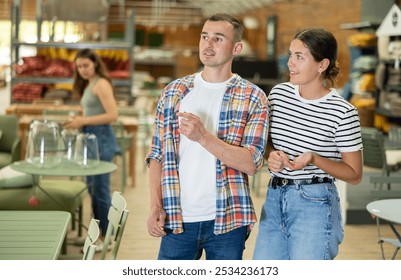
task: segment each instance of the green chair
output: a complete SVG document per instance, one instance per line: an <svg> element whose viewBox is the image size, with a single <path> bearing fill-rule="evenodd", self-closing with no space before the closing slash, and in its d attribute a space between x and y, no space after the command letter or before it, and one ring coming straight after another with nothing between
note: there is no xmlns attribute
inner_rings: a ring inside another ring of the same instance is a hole
<svg viewBox="0 0 401 280"><path fill-rule="evenodd" d="M386 154L385 152L384 137L383 133L379 130L375 128L367 127L361 127L361 134L363 146L363 162L365 166L382 169L382 176L389 176L391 172L399 170L399 165L389 165L387 162Z"/></svg>
<svg viewBox="0 0 401 280"><path fill-rule="evenodd" d="M83 247L83 260L93 260L94 256L96 252L96 247L95 243L98 239L100 235L99 220L92 218L89 225L88 230L87 236Z"/></svg>
<svg viewBox="0 0 401 280"><path fill-rule="evenodd" d="M41 179L40 188L34 187L31 175L13 170L8 166L0 169L0 210L58 210L67 211L72 214L72 230L78 225L78 235L82 236L82 229L83 209L82 205L87 193L87 188L85 183L79 180ZM33 205L31 199L33 198L38 201L37 205Z"/></svg>
<svg viewBox="0 0 401 280"><path fill-rule="evenodd" d="M361 134L363 146L363 161L364 165L370 167L374 168L381 169L383 176L389 177L391 172L399 171L401 165L389 165L387 161L384 142L385 140L384 136L382 132L376 128L368 127L361 127ZM390 184L387 184L387 188L390 189L391 188Z"/></svg>
<svg viewBox="0 0 401 280"><path fill-rule="evenodd" d="M82 249L82 254L62 254L57 258L60 260L76 260L80 259L85 260L93 260L96 252L96 243L100 236L100 233L99 220L93 218L92 217L88 227L87 228L87 235L84 241L84 243Z"/></svg>
<svg viewBox="0 0 401 280"><path fill-rule="evenodd" d="M18 117L15 115L0 115L0 129L1 133L0 142L0 168L4 167L12 163L21 159L21 143L20 139L18 135L19 123Z"/></svg>
<svg viewBox="0 0 401 280"><path fill-rule="evenodd" d="M113 237L114 242L110 258L112 260L116 260L117 255L122 238L122 237L128 217L129 212L126 208L127 206L126 202L124 198L120 192L114 192L112 198L111 206L109 210L108 217L109 224L108 225L104 242L102 253L100 259L105 260L109 245Z"/></svg>

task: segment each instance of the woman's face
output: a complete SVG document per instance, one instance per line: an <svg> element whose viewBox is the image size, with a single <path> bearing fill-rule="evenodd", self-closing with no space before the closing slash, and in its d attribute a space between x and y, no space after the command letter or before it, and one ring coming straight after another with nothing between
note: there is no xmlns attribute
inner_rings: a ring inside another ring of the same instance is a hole
<svg viewBox="0 0 401 280"><path fill-rule="evenodd" d="M95 71L95 65L93 61L88 58L77 58L75 61L75 66L79 74L84 80L88 80L95 76L96 72Z"/></svg>
<svg viewBox="0 0 401 280"><path fill-rule="evenodd" d="M306 85L317 81L320 83L322 78L319 72L320 71L321 63L315 61L310 51L302 41L298 39L296 39L291 42L289 52L290 56L287 64L289 69L290 83L297 85Z"/></svg>

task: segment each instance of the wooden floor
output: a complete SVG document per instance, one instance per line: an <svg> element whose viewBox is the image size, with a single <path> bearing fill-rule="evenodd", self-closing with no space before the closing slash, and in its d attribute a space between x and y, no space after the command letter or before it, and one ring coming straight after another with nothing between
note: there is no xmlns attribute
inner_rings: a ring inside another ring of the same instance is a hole
<svg viewBox="0 0 401 280"><path fill-rule="evenodd" d="M160 239L149 236L147 232L146 225L149 207L148 176L146 168L143 167L143 162L142 158L138 158L137 163L137 180L134 186L128 186L123 194L127 202L130 213L117 259L126 260L156 260ZM339 254L336 259L339 260L377 260L381 259L380 247L377 241L377 232L376 225L372 224L368 225L345 225L345 238L341 245ZM244 254L244 259L251 260L258 228L256 224L255 228L252 232L246 244L246 248ZM121 191L120 186L120 163L117 161L119 167L117 171L112 174L112 190ZM255 207L259 217L260 210L264 199L265 188L261 187L260 196L253 195ZM86 224L89 224L90 214L90 198L87 197L84 207L84 215ZM79 252L81 247L70 245L67 247L68 253L75 252ZM393 252L393 248L386 245L386 256L390 256ZM383 233L393 237L389 227L385 226ZM71 239L75 238L76 232L70 230L68 237ZM267 180L267 176L261 176L266 178L262 181L260 186L266 186ZM397 259L401 259L401 253L398 254ZM100 257L97 253L95 258Z"/></svg>

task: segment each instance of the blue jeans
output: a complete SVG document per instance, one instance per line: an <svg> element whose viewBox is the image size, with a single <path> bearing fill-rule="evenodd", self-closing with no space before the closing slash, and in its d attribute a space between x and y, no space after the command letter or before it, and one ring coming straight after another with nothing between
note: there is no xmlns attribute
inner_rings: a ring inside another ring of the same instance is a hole
<svg viewBox="0 0 401 280"><path fill-rule="evenodd" d="M184 223L184 232L179 234L173 234L170 229L165 229L167 235L162 237L158 258L160 260L198 260L202 255L202 251L205 250L207 260L241 260L245 246L245 242L248 236L248 231L246 226L236 229L224 234L216 235L213 232L214 224L214 220L209 221L196 222L188 223Z"/></svg>
<svg viewBox="0 0 401 280"><path fill-rule="evenodd" d="M102 236L106 234L108 223L108 212L111 205L110 180L110 173L109 173L99 175L86 177L86 181L92 200L92 209L94 218L99 219L100 223L99 225L102 232ZM96 134L99 150L99 160L111 162L116 152L116 140L112 129L110 125L98 125L94 126L88 126L83 128L83 132Z"/></svg>
<svg viewBox="0 0 401 280"><path fill-rule="evenodd" d="M282 187L273 188L270 181L266 199L262 209L258 233L256 241L253 259L278 260L325 260L334 259L338 253L338 246L343 240L343 229L339 197L335 184L329 183L323 183L308 185L289 185Z"/></svg>

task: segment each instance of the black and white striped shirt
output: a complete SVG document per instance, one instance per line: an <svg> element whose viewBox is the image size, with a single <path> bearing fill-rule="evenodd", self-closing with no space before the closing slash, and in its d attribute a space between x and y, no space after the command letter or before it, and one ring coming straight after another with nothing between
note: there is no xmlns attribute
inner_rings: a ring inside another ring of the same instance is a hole
<svg viewBox="0 0 401 280"><path fill-rule="evenodd" d="M304 152L310 151L314 152L323 157L337 161L341 160L341 152L354 152L362 149L362 143L360 131L360 123L357 109L338 94L335 89L322 98L315 100L308 100L301 97L297 86L290 83L283 83L274 87L269 94L269 111L270 115L269 136L271 139L275 150L282 150L288 155L291 160ZM315 177L332 177L314 165L308 165L302 170L296 170L292 171L286 168L278 173L271 173L271 175L287 178L298 179L309 179Z"/></svg>

